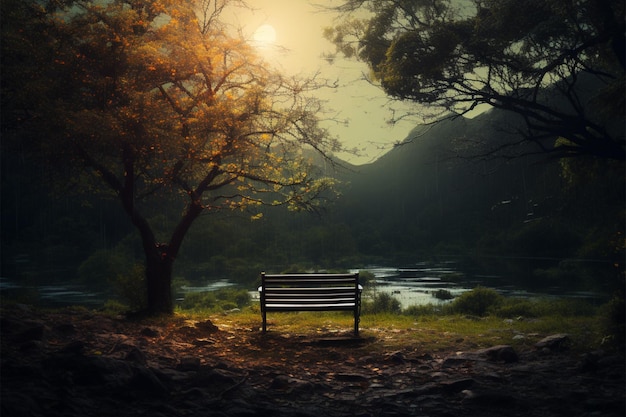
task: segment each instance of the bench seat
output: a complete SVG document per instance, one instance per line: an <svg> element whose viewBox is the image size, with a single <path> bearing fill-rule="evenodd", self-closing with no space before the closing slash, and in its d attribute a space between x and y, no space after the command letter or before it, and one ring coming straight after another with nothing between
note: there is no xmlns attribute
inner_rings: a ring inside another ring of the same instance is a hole
<svg viewBox="0 0 626 417"><path fill-rule="evenodd" d="M360 318L361 298L362 287L359 283L359 273L338 274L267 274L261 272L261 286L259 287L261 312L263 324L263 333L267 328L267 312L318 311L352 311L354 315L354 333L358 336L358 326Z"/></svg>

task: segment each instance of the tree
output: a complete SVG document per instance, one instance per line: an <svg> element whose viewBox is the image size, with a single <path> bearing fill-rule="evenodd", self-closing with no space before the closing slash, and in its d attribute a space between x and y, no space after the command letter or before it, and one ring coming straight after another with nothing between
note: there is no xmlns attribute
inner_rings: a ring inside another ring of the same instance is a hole
<svg viewBox="0 0 626 417"><path fill-rule="evenodd" d="M456 115L465 113L483 104L517 113L523 118L523 138L540 146L541 151L560 157L589 155L623 161L626 157L624 145L624 103L626 51L624 2L620 0L545 0L518 1L506 0L349 0L337 9L344 15L340 24L326 31L325 36L336 44L338 52L349 57L354 57L368 64L373 78L392 97L437 107ZM556 138L561 138L558 146L554 146Z"/></svg>
<svg viewBox="0 0 626 417"><path fill-rule="evenodd" d="M63 192L73 188L112 195L117 198L141 237L145 257L148 313L172 313L171 281L172 268L186 234L199 215L224 210L250 210L253 218L261 205L286 205L295 210L314 210L321 195L332 185L331 179L310 176L303 147L323 151L334 150L338 145L317 122L321 104L307 95L322 84L315 79L288 78L276 72L261 60L241 35L229 35L229 28L219 19L222 11L236 0L203 0L198 5L190 0L112 0L107 2L75 1L11 1L3 2L3 35L11 41L3 49L3 73L11 75L11 83L3 83L3 108L10 110L3 117L17 140L36 146L45 166L56 168L57 177L64 182ZM169 236L158 237L149 219L166 198L180 202L181 214Z"/></svg>

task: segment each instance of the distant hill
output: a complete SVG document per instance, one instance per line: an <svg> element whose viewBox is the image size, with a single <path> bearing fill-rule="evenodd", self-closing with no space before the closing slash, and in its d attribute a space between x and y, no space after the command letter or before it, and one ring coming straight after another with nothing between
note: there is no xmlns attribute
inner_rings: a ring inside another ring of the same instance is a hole
<svg viewBox="0 0 626 417"><path fill-rule="evenodd" d="M445 120L429 126L419 126L412 130L404 141L375 162L359 167L346 175L341 206L346 219L367 234L369 230L376 235L371 248L363 248L365 252L389 252L412 248L430 248L434 245L479 239L487 229L502 228L534 220L554 212L556 198L562 187L558 162L548 160L545 155L531 155L535 150L528 144L517 144L520 137L515 130L521 123L518 116L496 110L490 110L473 119L460 117Z"/></svg>

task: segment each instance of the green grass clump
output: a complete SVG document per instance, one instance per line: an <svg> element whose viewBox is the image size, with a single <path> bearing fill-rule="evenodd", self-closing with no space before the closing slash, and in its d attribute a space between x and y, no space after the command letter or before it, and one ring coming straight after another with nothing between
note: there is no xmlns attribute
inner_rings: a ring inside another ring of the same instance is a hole
<svg viewBox="0 0 626 417"><path fill-rule="evenodd" d="M368 298L363 300L362 305L362 314L378 314L385 313L400 314L402 311L401 304L399 300L388 293L379 292L375 292Z"/></svg>
<svg viewBox="0 0 626 417"><path fill-rule="evenodd" d="M454 313L472 315L481 317L487 315L487 313L500 306L504 301L504 297L496 291L492 289L479 286L470 291L464 293L453 301L450 308Z"/></svg>
<svg viewBox="0 0 626 417"><path fill-rule="evenodd" d="M251 300L249 292L245 289L229 288L223 288L215 291L188 293L180 303L178 308L182 310L204 311L211 312L221 312L236 309L240 309L249 305Z"/></svg>

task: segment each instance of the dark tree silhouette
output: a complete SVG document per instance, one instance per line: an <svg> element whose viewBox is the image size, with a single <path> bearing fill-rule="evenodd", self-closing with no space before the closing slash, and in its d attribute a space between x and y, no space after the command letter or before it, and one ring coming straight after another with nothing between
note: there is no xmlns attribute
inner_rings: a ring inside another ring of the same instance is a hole
<svg viewBox="0 0 626 417"><path fill-rule="evenodd" d="M492 0L348 0L336 9L344 16L340 24L326 30L326 37L335 43L338 52L349 57L354 57L368 64L373 78L390 96L433 106L456 115L465 113L483 104L517 113L525 122L520 130L526 140L536 143L541 150L559 157L587 155L624 161L626 155L624 146L625 36L625 3L621 0L532 0L528 1Z"/></svg>

